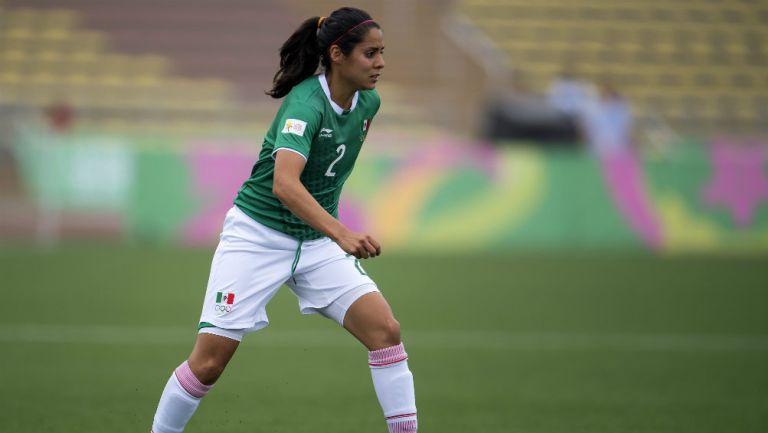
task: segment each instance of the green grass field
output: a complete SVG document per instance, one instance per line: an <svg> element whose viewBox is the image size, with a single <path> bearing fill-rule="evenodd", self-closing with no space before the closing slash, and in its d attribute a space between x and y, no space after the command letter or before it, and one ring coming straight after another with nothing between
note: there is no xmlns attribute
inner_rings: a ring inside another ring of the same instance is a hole
<svg viewBox="0 0 768 433"><path fill-rule="evenodd" d="M768 259L753 257L698 257L658 258L639 254L549 253L472 256L385 256L363 263L390 301L399 319L416 381L421 433L508 432L691 432L768 432ZM46 252L0 248L0 281L5 309L0 321L0 432L147 432L164 382L191 349L212 251L144 248L70 247ZM365 350L335 325L317 316L299 316L294 296L285 287L270 305L270 328L246 337L235 359L190 423L187 432L360 433L387 431L371 385Z"/></svg>

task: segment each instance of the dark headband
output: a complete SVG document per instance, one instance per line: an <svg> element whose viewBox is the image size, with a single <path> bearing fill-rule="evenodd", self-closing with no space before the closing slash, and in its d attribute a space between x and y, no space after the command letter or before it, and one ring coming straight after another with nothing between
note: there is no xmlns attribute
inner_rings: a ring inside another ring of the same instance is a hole
<svg viewBox="0 0 768 433"><path fill-rule="evenodd" d="M367 19L354 26L349 29L330 44L329 47L335 44L342 38L350 32L358 27L362 25L370 22L374 22L374 20L372 19Z"/></svg>

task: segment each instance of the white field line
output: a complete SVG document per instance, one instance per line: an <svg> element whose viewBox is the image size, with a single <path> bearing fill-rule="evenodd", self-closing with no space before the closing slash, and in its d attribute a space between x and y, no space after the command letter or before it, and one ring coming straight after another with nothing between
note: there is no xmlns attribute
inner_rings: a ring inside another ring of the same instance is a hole
<svg viewBox="0 0 768 433"><path fill-rule="evenodd" d="M768 335L721 335L582 333L522 333L491 331L403 331L403 339L408 347L420 347L434 349L468 349L538 351L569 351L594 350L692 352L768 352ZM76 343L130 345L180 345L191 346L196 333L194 327L164 326L20 324L0 325L0 343L30 342L41 343ZM314 330L283 330L268 328L245 337L243 347L358 347L358 343L342 329Z"/></svg>

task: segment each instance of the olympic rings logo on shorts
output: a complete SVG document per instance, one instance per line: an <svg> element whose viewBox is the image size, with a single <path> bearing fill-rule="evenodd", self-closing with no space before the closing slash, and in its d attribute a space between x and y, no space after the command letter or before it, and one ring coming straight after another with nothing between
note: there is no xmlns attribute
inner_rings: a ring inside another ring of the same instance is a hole
<svg viewBox="0 0 768 433"><path fill-rule="evenodd" d="M230 305L226 305L218 304L214 306L214 310L217 312L224 313L228 313L232 311L232 306Z"/></svg>

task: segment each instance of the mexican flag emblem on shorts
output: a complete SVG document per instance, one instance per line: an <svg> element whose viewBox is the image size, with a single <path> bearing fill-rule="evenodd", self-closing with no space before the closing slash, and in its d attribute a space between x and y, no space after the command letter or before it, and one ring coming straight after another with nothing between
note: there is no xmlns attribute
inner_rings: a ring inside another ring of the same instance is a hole
<svg viewBox="0 0 768 433"><path fill-rule="evenodd" d="M217 292L216 299L216 303L219 304L224 304L231 305L234 303L234 299L235 295L233 293L229 293Z"/></svg>
<svg viewBox="0 0 768 433"><path fill-rule="evenodd" d="M213 307L214 311L217 316L221 316L231 312L232 311L235 297L235 293L216 292L216 301Z"/></svg>

